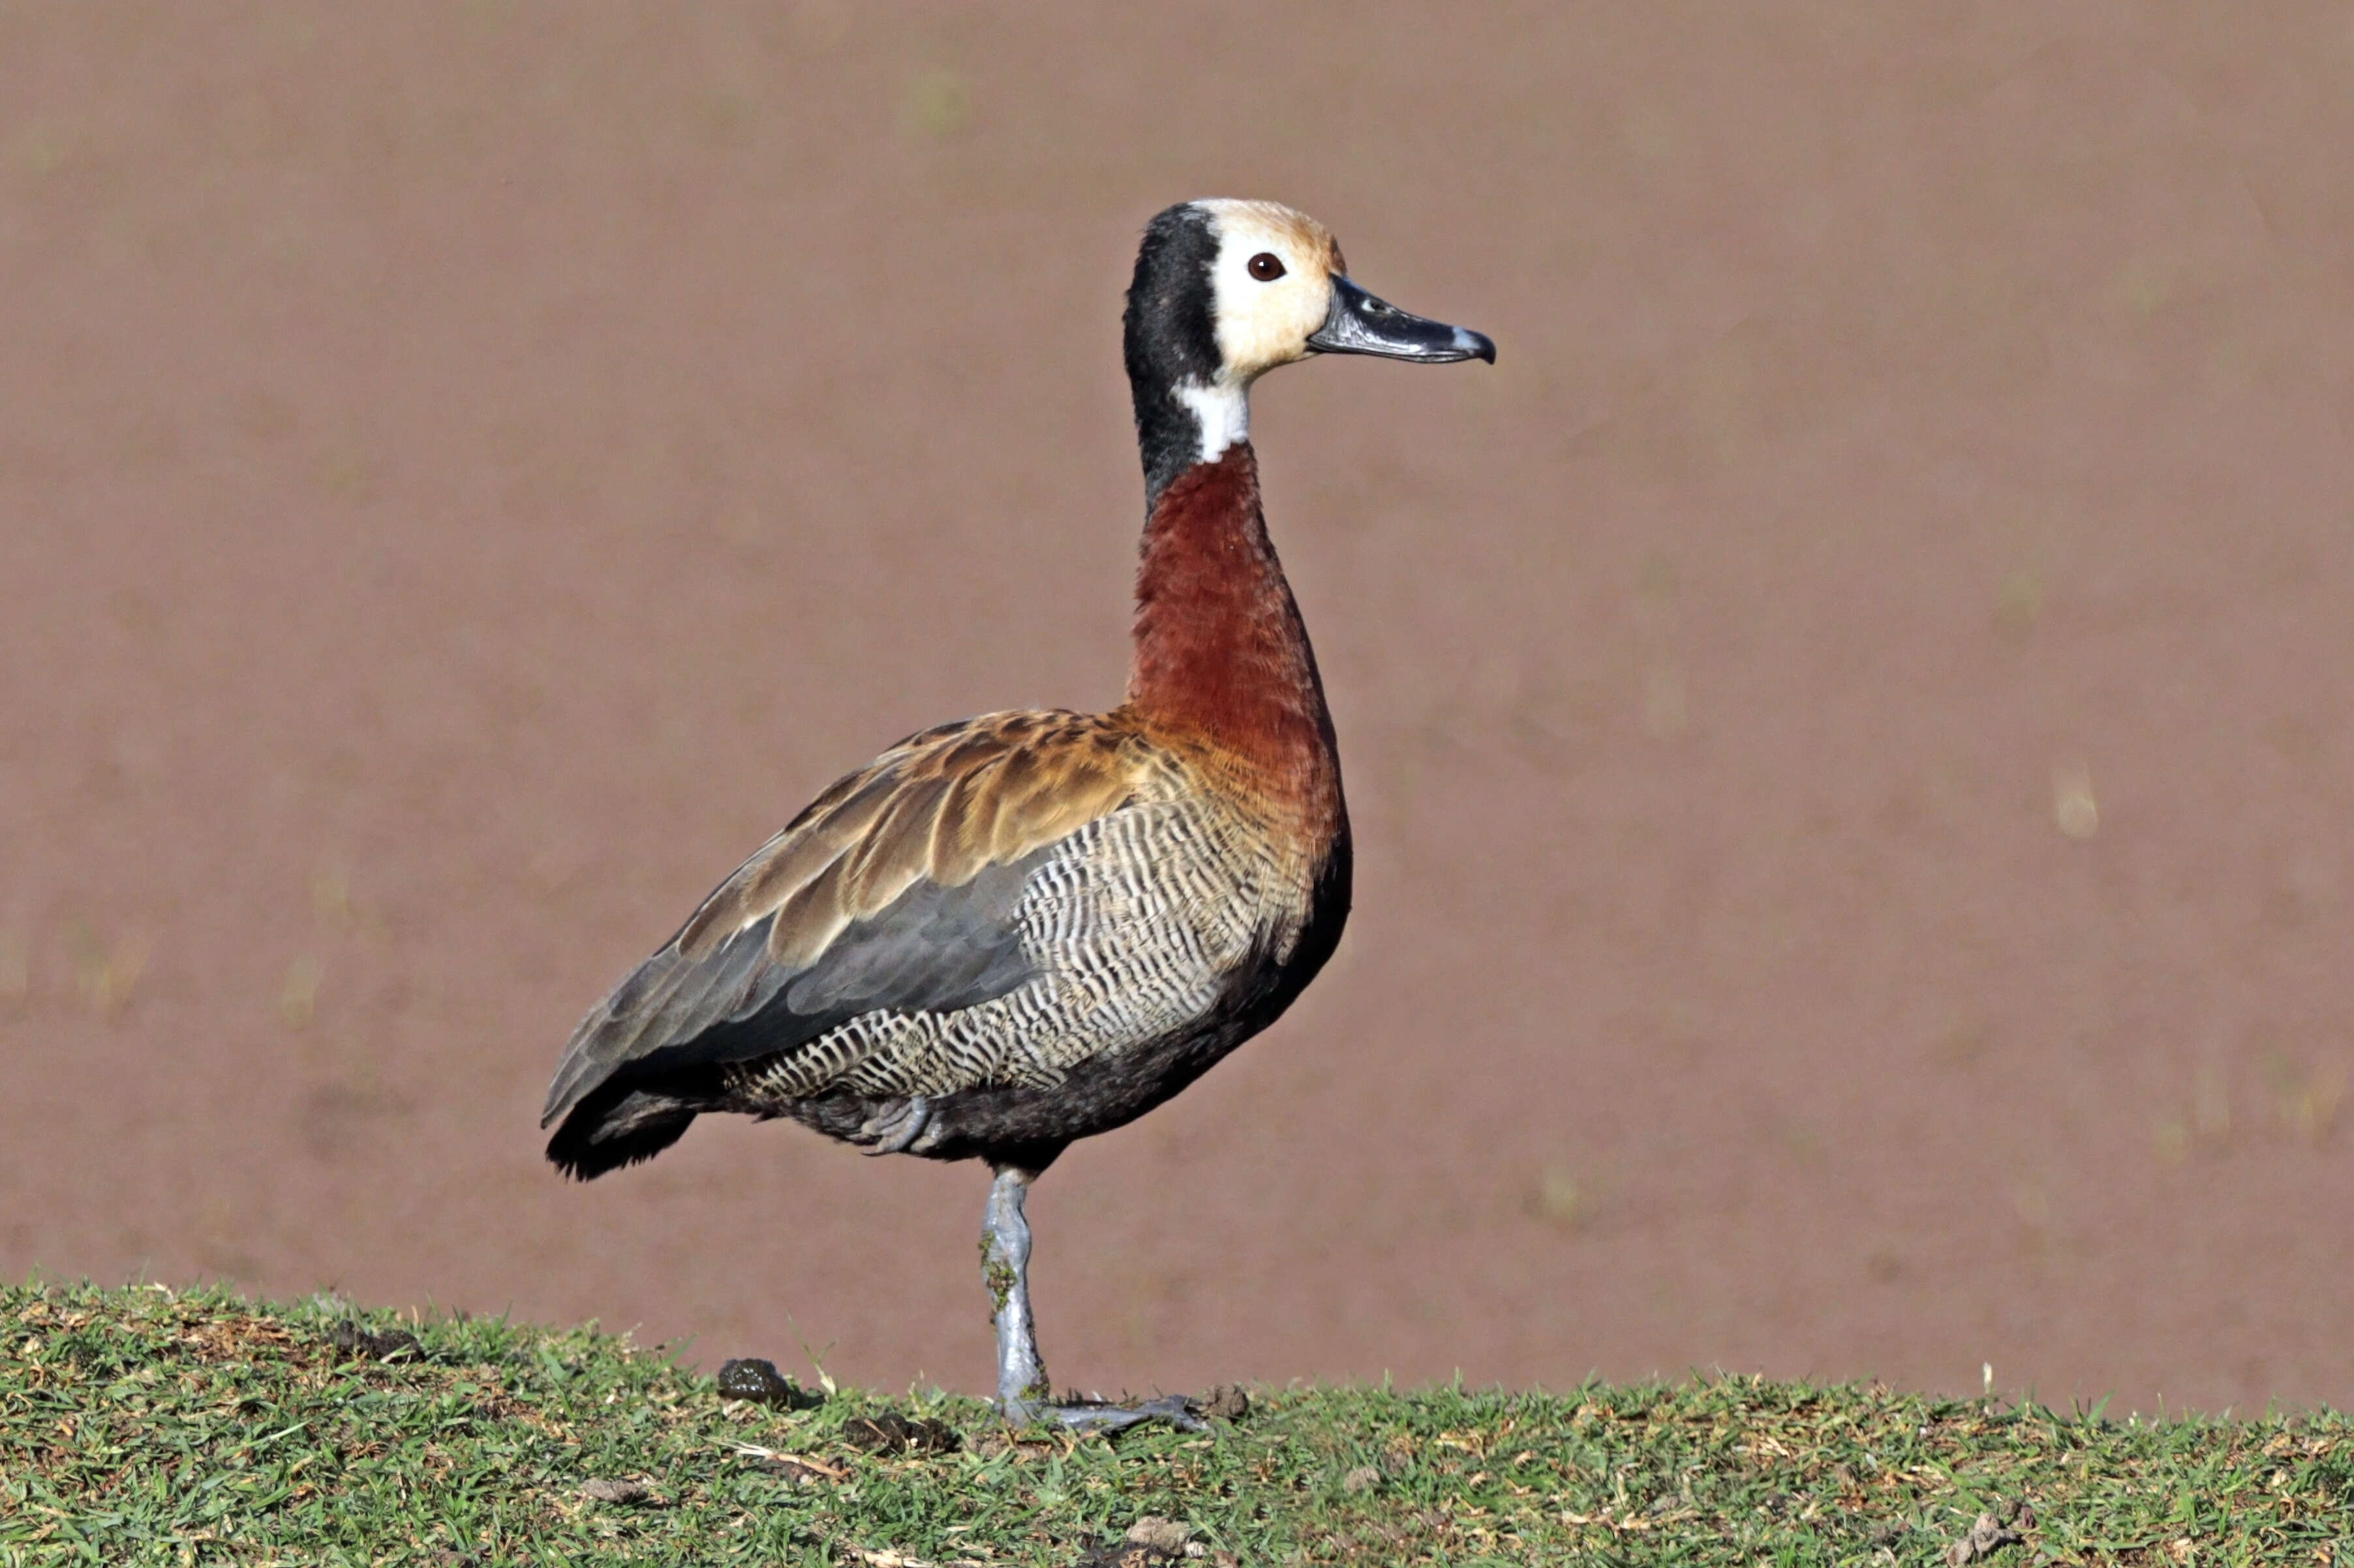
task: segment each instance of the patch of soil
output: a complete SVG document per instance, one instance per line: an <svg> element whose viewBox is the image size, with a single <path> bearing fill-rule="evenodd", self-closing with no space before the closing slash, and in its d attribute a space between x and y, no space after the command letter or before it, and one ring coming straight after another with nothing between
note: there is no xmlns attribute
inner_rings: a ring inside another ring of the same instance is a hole
<svg viewBox="0 0 2354 1568"><path fill-rule="evenodd" d="M329 1344L347 1355L379 1361L419 1359L424 1354L421 1341L410 1331L397 1329L371 1330L353 1320L337 1321L327 1336Z"/></svg>
<svg viewBox="0 0 2354 1568"><path fill-rule="evenodd" d="M896 1412L887 1412L873 1416L854 1417L843 1425L843 1438L852 1446L880 1454L936 1454L954 1451L961 1445L959 1434L946 1424L932 1419L908 1416Z"/></svg>

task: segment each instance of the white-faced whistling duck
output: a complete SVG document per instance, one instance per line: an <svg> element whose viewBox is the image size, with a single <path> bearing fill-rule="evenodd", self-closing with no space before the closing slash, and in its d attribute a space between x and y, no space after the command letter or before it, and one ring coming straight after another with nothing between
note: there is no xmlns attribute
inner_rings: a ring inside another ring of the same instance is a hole
<svg viewBox="0 0 2354 1568"><path fill-rule="evenodd" d="M1120 1127L1166 1100L1281 1014L1332 953L1349 910L1352 853L1333 731L1307 633L1266 528L1247 418L1250 385L1267 370L1326 352L1437 363L1495 358L1490 338L1400 312L1348 280L1339 246L1315 219L1271 202L1208 199L1169 207L1147 226L1124 312L1126 354L1147 499L1126 702L1109 712L1003 711L917 733L831 787L737 870L579 1025L564 1052L545 1104L551 1161L582 1180L657 1154L706 1111L790 1118L871 1152L988 1161L994 1171L982 1245L999 1342L1001 1410L1008 1419L1111 1429L1154 1416L1193 1425L1185 1401L1055 1404L1035 1340L1026 1281L1025 1188L1074 1140Z"/></svg>

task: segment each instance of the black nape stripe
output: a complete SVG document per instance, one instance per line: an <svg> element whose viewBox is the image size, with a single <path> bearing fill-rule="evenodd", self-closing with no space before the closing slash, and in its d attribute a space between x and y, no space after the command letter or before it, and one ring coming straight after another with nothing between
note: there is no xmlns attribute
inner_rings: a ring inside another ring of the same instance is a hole
<svg viewBox="0 0 2354 1568"><path fill-rule="evenodd" d="M1130 382L1140 456L1145 474L1148 514L1168 484L1199 459L1203 431L1197 416L1173 395L1181 382L1209 383L1221 367L1214 324L1213 270L1219 245L1209 214L1187 203L1160 212L1146 227L1124 315L1126 367Z"/></svg>

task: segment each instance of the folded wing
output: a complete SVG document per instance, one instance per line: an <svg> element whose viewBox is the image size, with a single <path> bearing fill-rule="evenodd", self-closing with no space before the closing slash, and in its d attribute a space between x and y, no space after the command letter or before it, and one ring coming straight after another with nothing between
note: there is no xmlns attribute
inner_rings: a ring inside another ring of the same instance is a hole
<svg viewBox="0 0 2354 1568"><path fill-rule="evenodd" d="M695 1108L660 1092L661 1082L694 1070L791 1052L864 1012L957 1011L1008 993L1034 976L1015 916L1024 882L1062 840L1128 802L1150 762L1128 735L1095 716L1058 712L1014 712L984 716L917 735L831 787L710 895L682 927L582 1022L566 1049L546 1098L542 1126L567 1118L550 1156L584 1174L653 1153L682 1133ZM584 1139L610 1145L586 1160Z"/></svg>

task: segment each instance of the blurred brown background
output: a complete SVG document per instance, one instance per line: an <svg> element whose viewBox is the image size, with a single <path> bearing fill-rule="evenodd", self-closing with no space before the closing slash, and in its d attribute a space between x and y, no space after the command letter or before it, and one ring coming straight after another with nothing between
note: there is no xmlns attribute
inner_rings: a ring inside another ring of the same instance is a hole
<svg viewBox="0 0 2354 1568"><path fill-rule="evenodd" d="M1062 1379L1143 1390L1248 1376L1565 1383L1706 1366L2010 1390L2173 1406L2354 1399L2354 1136L2349 1136L2354 469L2354 25L2344 7L1632 5L1064 8L751 4L622 11L482 3L429 7L15 6L0 32L0 1268L311 1290L694 1335L696 1358L823 1347L843 1378L986 1386L980 1169L864 1159L791 1128L707 1121L655 1165L578 1188L540 1162L539 1096L572 1022L814 789L909 729L995 706L1116 701L1140 496L1116 330L1135 233L1156 207L1197 194L1278 196L1330 221L1370 288L1499 339L1493 370L1329 361L1274 376L1257 407L1271 516L1329 674L1360 839L1359 912L1335 966L1288 1020L1164 1111L1069 1154L1034 1200L1044 1344Z"/></svg>

